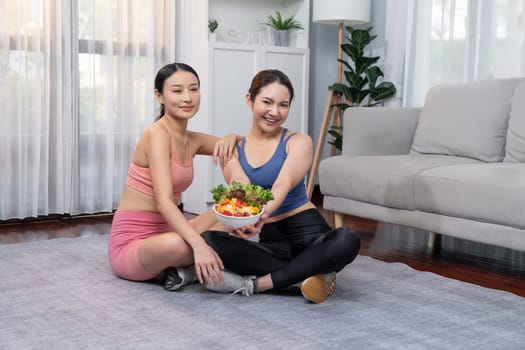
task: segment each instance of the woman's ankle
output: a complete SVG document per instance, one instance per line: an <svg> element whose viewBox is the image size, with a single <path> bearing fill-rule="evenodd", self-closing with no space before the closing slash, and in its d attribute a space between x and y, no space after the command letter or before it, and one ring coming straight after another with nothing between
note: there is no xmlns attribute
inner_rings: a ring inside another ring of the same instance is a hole
<svg viewBox="0 0 525 350"><path fill-rule="evenodd" d="M262 293L268 290L273 289L273 282L270 274L269 274L259 277L255 280L255 289L257 293Z"/></svg>

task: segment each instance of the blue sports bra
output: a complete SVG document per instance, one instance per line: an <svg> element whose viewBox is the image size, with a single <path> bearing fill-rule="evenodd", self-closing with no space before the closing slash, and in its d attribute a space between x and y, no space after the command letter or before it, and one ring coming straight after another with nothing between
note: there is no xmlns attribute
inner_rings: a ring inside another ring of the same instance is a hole
<svg viewBox="0 0 525 350"><path fill-rule="evenodd" d="M247 161L244 148L246 141L244 137L241 143L237 145L238 154L240 163L244 171L250 180L251 183L259 185L266 189L271 189L287 157L286 149L286 145L289 139L297 133L293 133L285 138L287 129L283 129L279 143L272 157L266 163L259 167L253 168ZM286 198L282 204L271 216L279 215L295 209L308 202L304 181L300 181L288 194Z"/></svg>

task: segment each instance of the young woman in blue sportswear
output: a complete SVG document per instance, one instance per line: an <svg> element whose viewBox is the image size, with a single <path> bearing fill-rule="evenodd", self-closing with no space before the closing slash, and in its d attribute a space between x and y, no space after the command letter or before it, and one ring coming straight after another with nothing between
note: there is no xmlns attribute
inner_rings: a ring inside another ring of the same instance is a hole
<svg viewBox="0 0 525 350"><path fill-rule="evenodd" d="M314 303L322 302L335 291L335 274L353 261L359 252L360 240L357 234L348 228L331 228L312 202L307 198L304 179L311 166L313 151L311 136L286 129L283 125L287 119L294 94L293 87L288 77L280 70L265 70L255 74L246 97L247 106L251 109L253 121L250 131L237 146L235 155L222 170L228 184L234 181L260 185L272 191L274 199L266 204L261 220L255 225L228 231L208 231L203 233L204 240L221 256L225 269L222 273L223 284L206 287L217 292L230 292L241 291L244 295L282 289L295 285L299 286L304 297ZM258 234L258 241L250 239Z"/></svg>

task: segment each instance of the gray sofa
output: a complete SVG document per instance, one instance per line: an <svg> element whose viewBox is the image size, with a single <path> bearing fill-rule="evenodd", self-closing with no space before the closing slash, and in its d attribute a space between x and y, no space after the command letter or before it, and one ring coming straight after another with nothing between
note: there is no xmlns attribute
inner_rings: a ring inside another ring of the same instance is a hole
<svg viewBox="0 0 525 350"><path fill-rule="evenodd" d="M455 85L441 85L429 89L423 108L350 108L345 111L343 121L343 149L341 155L326 158L320 163L319 172L320 190L324 196L323 207L336 213L336 226L341 226L343 215L347 214L415 228L483 243L525 251L525 78L498 79Z"/></svg>

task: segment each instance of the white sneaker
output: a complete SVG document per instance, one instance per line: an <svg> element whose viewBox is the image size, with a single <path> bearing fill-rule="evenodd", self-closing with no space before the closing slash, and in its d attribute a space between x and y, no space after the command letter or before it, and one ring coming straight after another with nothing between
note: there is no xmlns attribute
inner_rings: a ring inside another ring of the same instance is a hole
<svg viewBox="0 0 525 350"><path fill-rule="evenodd" d="M179 289L183 286L189 284L197 282L197 277L194 265L186 267L180 267L176 268L170 267L166 269L164 274L163 281L163 285L165 290L171 291L175 291Z"/></svg>
<svg viewBox="0 0 525 350"><path fill-rule="evenodd" d="M213 285L206 285L207 289L212 291L224 293L230 293L235 294L239 293L245 296L249 296L254 294L254 284L255 276L242 276L226 270L222 270L221 272L223 280L222 284L217 286Z"/></svg>

